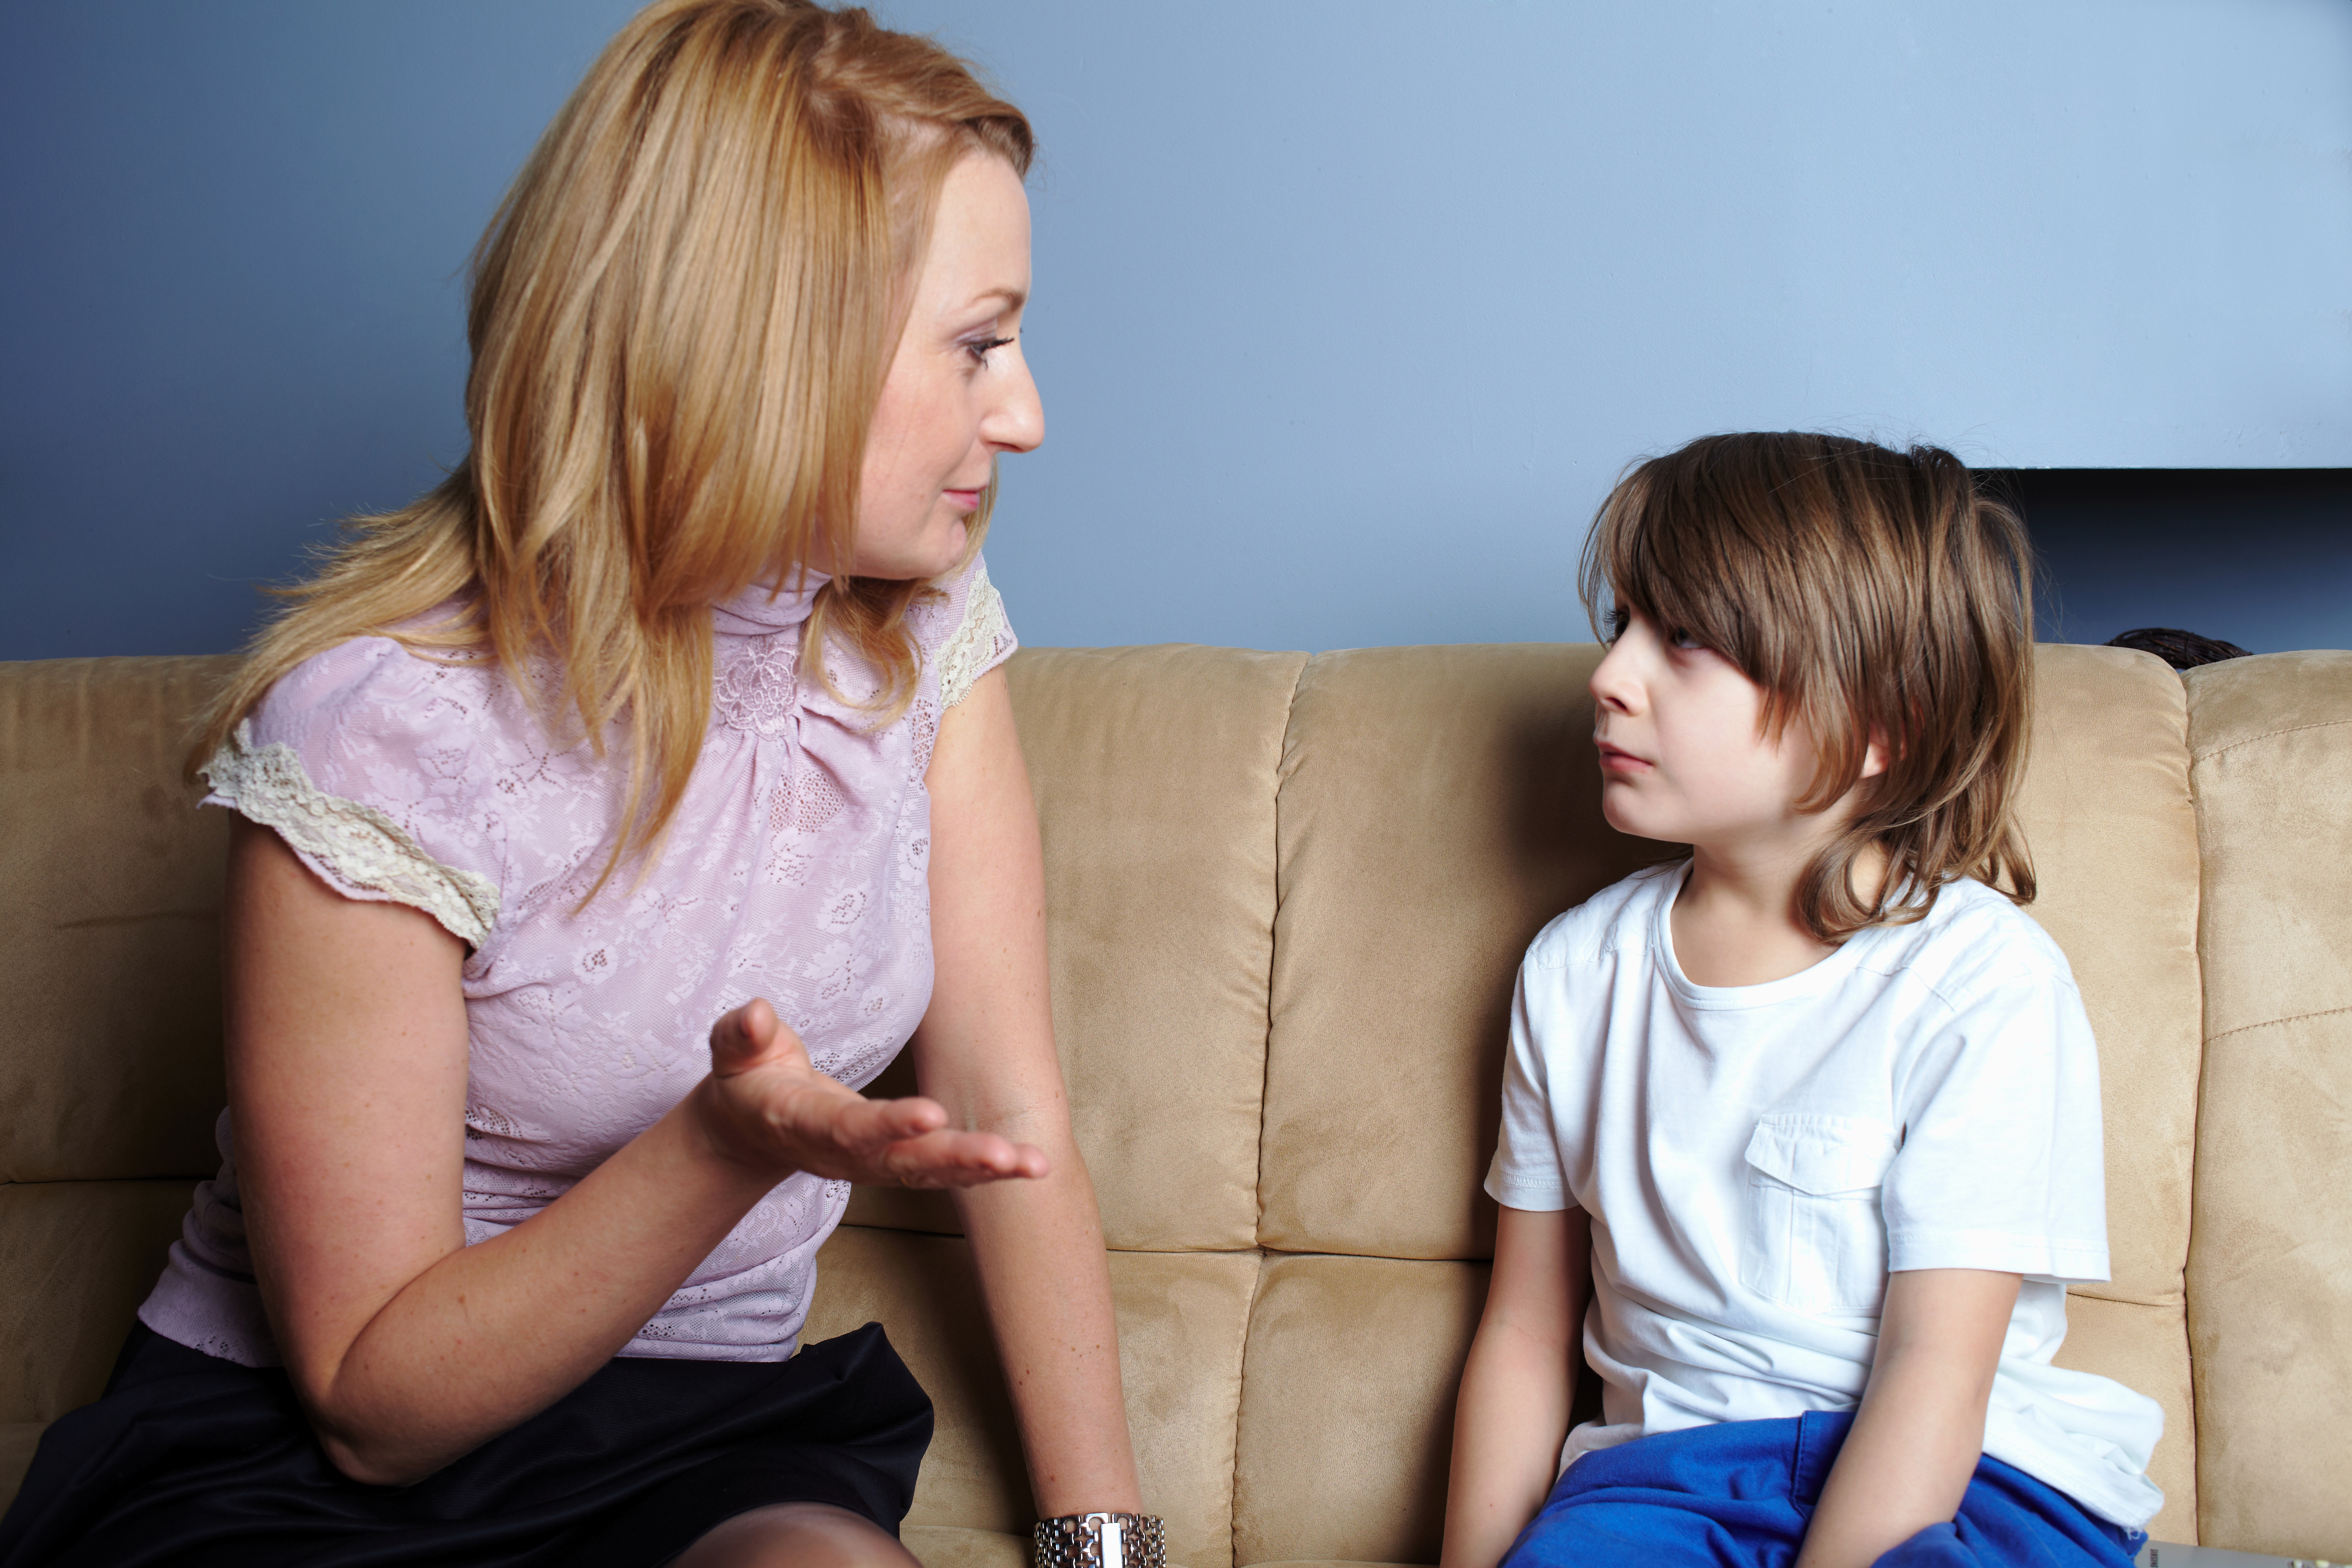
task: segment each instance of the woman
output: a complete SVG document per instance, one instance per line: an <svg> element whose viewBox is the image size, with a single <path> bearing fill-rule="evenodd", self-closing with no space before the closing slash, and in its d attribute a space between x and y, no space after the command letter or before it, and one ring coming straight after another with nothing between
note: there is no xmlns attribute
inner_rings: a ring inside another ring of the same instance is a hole
<svg viewBox="0 0 2352 1568"><path fill-rule="evenodd" d="M364 521L257 646L198 749L214 803L236 810L226 921L229 1098L222 1154L103 1399L53 1426L0 1537L0 1563L908 1563L896 1535L930 1428L929 1405L875 1327L795 1353L821 1245L857 1180L955 1187L1011 1383L1041 1513L1138 1512L1098 1220L1066 1109L1046 1008L1041 852L1001 665L1013 640L979 558L998 454L1035 446L1043 417L1017 340L1028 284L1027 122L936 47L798 0L660 0L615 37L541 142L476 256L467 462L410 509ZM910 1037L924 1098L876 1103L856 1095Z"/></svg>

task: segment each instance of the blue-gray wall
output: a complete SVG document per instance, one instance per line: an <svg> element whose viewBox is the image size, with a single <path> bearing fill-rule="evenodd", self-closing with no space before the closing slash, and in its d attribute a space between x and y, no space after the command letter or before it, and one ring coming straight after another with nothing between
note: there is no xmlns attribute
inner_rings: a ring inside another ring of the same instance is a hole
<svg viewBox="0 0 2352 1568"><path fill-rule="evenodd" d="M1951 445L1974 463L2035 468L2352 468L2352 5L2337 0L1907 0L1843 7L1784 0L1105 5L1087 0L882 0L882 15L969 49L1032 114L1044 139L1030 352L1048 400L1048 446L1010 465L991 561L1027 641L1090 644L1175 639L1297 647L1583 636L1568 585L1586 519L1622 463L1712 428L1815 426ZM0 658L226 648L252 623L255 582L284 576L341 513L400 503L460 454L462 258L542 122L629 5L621 1L0 0ZM2168 619L2258 647L2352 643L2352 556L2321 550L2341 483L2293 527L2228 531L2229 574L2200 562L2195 519L2152 578L2149 552L2069 547L2067 636Z"/></svg>

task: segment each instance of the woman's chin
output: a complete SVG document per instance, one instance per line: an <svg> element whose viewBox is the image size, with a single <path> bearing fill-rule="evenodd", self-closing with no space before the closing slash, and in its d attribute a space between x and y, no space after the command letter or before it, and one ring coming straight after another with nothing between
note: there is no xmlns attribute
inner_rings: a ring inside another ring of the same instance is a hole
<svg viewBox="0 0 2352 1568"><path fill-rule="evenodd" d="M959 518L951 526L918 541L886 549L873 549L861 542L856 560L856 574L861 577L905 581L929 581L953 571L962 562L971 537L968 524Z"/></svg>
<svg viewBox="0 0 2352 1568"><path fill-rule="evenodd" d="M968 521L959 519L952 526L950 538L942 548L939 566L929 574L935 576L950 572L963 560L971 540L971 529Z"/></svg>

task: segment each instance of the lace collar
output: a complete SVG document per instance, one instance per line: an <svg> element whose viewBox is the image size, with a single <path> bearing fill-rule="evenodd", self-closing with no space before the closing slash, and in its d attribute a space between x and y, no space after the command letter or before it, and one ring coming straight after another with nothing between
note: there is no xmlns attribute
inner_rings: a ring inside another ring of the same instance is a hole
<svg viewBox="0 0 2352 1568"><path fill-rule="evenodd" d="M807 620L816 593L830 580L828 574L812 569L787 573L781 584L774 581L758 582L714 605L713 628L719 634L747 637L763 637L796 629Z"/></svg>

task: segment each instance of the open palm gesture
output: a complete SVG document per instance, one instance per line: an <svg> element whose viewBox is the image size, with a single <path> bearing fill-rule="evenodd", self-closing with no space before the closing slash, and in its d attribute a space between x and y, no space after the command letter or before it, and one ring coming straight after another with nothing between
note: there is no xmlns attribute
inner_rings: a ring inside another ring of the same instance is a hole
<svg viewBox="0 0 2352 1568"><path fill-rule="evenodd" d="M871 1100L814 1069L800 1037L780 1021L770 1003L756 999L724 1015L710 1031L712 1073L694 1091L698 1118L717 1150L741 1164L774 1172L778 1180L796 1171L863 1184L926 1187L971 1186L1001 1179L1043 1177L1049 1164L1043 1152L990 1133L950 1131L944 1109L928 1098Z"/></svg>

